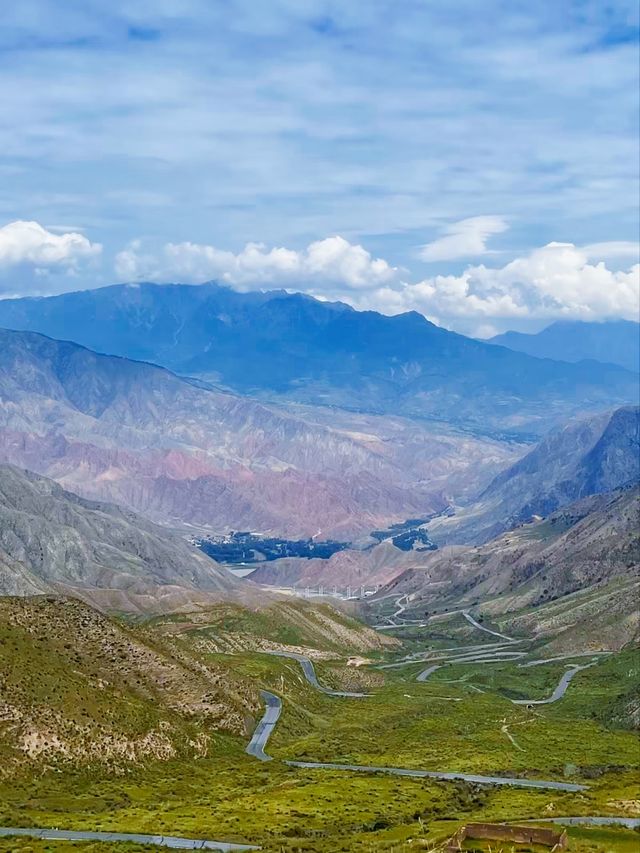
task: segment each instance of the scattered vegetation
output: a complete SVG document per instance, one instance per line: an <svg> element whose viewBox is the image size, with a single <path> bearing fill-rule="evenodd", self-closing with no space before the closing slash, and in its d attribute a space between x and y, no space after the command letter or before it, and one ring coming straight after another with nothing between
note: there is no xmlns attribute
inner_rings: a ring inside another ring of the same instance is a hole
<svg viewBox="0 0 640 853"><path fill-rule="evenodd" d="M510 697L550 692L564 668L564 662L523 669L512 663L442 667L425 684L414 681L421 664L388 670L347 667L335 640L324 644L332 659L315 660L319 679L328 684L374 682L374 695L357 701L321 695L306 682L296 661L273 657L247 647L233 654L207 651L194 642L202 632L214 631L257 636L263 630L283 639L285 610L270 621L234 608L219 608L205 625L181 616L127 628L100 617L84 605L21 601L18 608L3 602L0 660L18 660L18 668L1 668L2 697L42 724L44 711L86 728L82 749L69 751L61 761L45 748L29 763L17 761L14 733L25 721L2 716L2 764L14 769L0 781L0 824L169 834L261 844L266 853L371 853L438 850L462 823L474 820L526 820L560 815L640 813L637 740L622 712L637 674L637 658L631 650L604 660L578 674L562 702L532 710L512 704ZM559 779L586 783L589 789L579 793L492 787L389 776L290 768L279 759L292 758ZM249 705L247 728L261 711L252 692L263 686L284 697L284 711L269 747L276 760L263 764L245 755L246 736L198 711L196 699L208 678L233 709ZM638 834L618 828L573 828L569 829L572 853L632 852ZM134 740L155 729L165 733L174 751L138 753L108 763L91 753L91 742L104 744L106 735ZM143 846L0 839L0 851L135 851ZM297 623L295 642L310 642L313 636ZM207 750L188 747L197 735L207 737ZM466 630L453 615L448 621L455 634Z"/></svg>

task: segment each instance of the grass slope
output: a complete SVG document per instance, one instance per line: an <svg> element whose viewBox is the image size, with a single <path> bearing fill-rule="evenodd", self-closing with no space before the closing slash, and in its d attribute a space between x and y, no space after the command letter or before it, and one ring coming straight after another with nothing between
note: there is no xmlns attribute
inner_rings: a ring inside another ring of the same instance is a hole
<svg viewBox="0 0 640 853"><path fill-rule="evenodd" d="M105 660L104 627L96 627L81 604L64 605L43 601L4 604L4 653L18 654L21 672L2 671L3 699L28 691L19 707L51 707L79 725L90 712L90 736L102 736L99 726L126 731L134 739L150 729L164 732L176 751L141 755L135 761L85 762L77 752L60 762L46 761L16 768L11 778L0 779L0 824L159 833L258 843L269 853L379 853L437 849L462 823L474 820L524 820L559 815L639 813L638 741L619 714L637 680L637 657L630 651L607 659L577 675L561 703L532 710L511 704L512 696L546 695L559 678L564 662L522 669L513 664L468 664L438 670L427 683L414 682L420 663L397 670L352 671L334 648L331 660L317 660L318 679L328 684L375 679L375 695L361 700L336 699L319 693L304 680L298 662L273 657L247 647L233 654L196 648L189 638L197 625L175 635L166 626L188 624L180 620L126 628L109 621L110 643ZM244 754L247 738L196 707L204 673L219 675L218 689L232 697L248 686L269 688L283 697L285 709L269 748L276 760L263 764ZM482 787L460 783L290 768L278 759L286 757L559 779L587 783L590 789L580 793ZM638 835L625 830L571 828L572 853L631 851ZM9 839L0 841L0 850L134 850L130 847ZM178 672L158 677L150 661L172 662ZM248 634L247 623L259 629L248 615L226 614ZM188 747L196 735L208 737L206 751ZM452 615L443 632L467 631ZM44 633L37 609L47 614L53 628ZM412 644L427 646L427 637L413 636ZM16 721L3 722L3 740ZM99 688L97 679L110 680L109 689ZM70 622L69 607L82 621Z"/></svg>
<svg viewBox="0 0 640 853"><path fill-rule="evenodd" d="M230 604L219 604L200 612L161 617L153 620L148 624L164 635L180 638L184 643L202 651L221 652L232 652L273 648L302 648L313 656L320 652L330 655L360 652L374 653L400 648L397 639L383 636L352 617L327 604L311 604L304 600L292 598L270 604L259 610Z"/></svg>

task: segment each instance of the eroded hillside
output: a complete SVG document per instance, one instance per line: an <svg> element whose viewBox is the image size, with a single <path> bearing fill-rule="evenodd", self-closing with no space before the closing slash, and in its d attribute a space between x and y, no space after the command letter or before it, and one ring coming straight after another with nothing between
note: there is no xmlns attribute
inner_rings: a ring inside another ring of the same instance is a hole
<svg viewBox="0 0 640 853"><path fill-rule="evenodd" d="M110 611L160 612L210 604L217 600L257 600L266 596L249 583L241 581L179 537L138 515L115 505L90 501L65 490L51 480L11 466L0 465L0 594L15 595L58 591L77 596Z"/></svg>

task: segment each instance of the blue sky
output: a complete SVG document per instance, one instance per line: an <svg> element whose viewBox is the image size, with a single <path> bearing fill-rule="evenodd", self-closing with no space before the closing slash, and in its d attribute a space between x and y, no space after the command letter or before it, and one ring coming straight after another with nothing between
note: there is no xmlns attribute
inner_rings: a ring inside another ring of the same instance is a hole
<svg viewBox="0 0 640 853"><path fill-rule="evenodd" d="M24 0L0 11L0 61L3 107L0 117L0 223L38 222L46 236L15 227L0 236L0 291L5 295L55 292L134 278L180 279L219 278L242 288L280 285L387 311L415 308L450 326L482 334L506 327L540 325L556 316L629 316L636 293L635 282L619 278L637 258L638 220L638 17L636 1L516 0L370 0L359 2L320 0L64 0ZM574 245L580 258L562 249L546 252L536 269L553 259L553 278L539 291L525 293L510 264L530 260L525 285L538 251L551 242ZM586 276L595 295L556 294L558 257L579 279ZM590 273L603 262L610 278ZM597 290L617 290L612 300Z"/></svg>

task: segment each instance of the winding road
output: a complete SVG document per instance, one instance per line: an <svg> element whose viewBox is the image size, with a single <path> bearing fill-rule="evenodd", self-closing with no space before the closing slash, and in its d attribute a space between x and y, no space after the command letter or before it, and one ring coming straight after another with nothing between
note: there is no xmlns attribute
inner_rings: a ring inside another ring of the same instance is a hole
<svg viewBox="0 0 640 853"><path fill-rule="evenodd" d="M433 663L418 674L415 681L422 682L427 680L431 674L444 666L455 664L488 663L513 662L519 658L526 656L526 652L511 652L501 647L505 644L496 644L502 646L493 653L486 651L479 651L469 654L458 654L437 656L433 656L422 661L409 661L406 663L427 662L433 661L438 663Z"/></svg>
<svg viewBox="0 0 640 853"><path fill-rule="evenodd" d="M529 699L525 700L511 700L514 704L531 706L532 705L542 705L554 703L563 697L567 689L569 684L575 675L580 671L593 666L595 662L583 665L576 665L566 671L562 676L551 696L545 699L533 700Z"/></svg>
<svg viewBox="0 0 640 853"><path fill-rule="evenodd" d="M461 610L463 617L474 627L489 634L514 643L514 638L492 630L487 628L481 624L466 610Z"/></svg>
<svg viewBox="0 0 640 853"><path fill-rule="evenodd" d="M416 678L416 681L421 682L425 682L432 673L441 668L442 664L435 664L428 667L419 673Z"/></svg>
<svg viewBox="0 0 640 853"><path fill-rule="evenodd" d="M607 656L612 653L608 651L587 651L570 654L566 654L548 658L538 659L519 664L518 667L527 668L542 665L561 660L575 659L576 658L591 657L594 661L601 656Z"/></svg>
<svg viewBox="0 0 640 853"><path fill-rule="evenodd" d="M479 784L500 785L574 792L586 790L588 786L551 780L540 780L440 771L309 761L285 760L284 764L304 769L331 770L390 774L400 776L446 780L459 780ZM503 642L444 650L454 653L438 655L438 650L422 660L414 656L408 656L405 660L391 664L383 664L380 669L424 662L430 664L416 676L416 681L423 682L443 666L455 663L483 663L514 662L528 654L524 651L517 651L507 648L522 641L484 627L467 611L461 611L466 620L476 628L498 638ZM265 749L282 711L282 700L272 692L260 691L266 703L265 713L245 751L263 761L271 760ZM319 684L311 659L298 653L268 650L266 654L293 659L300 663L304 675L309 684L324 694L341 697L362 698L372 694L334 690ZM566 671L550 697L538 700L511 700L514 704L531 706L554 703L563 697L572 678L580 671L594 665L596 659L587 664L575 665ZM403 596L396 601L398 608L394 616L398 616L405 608L401 603ZM538 665L555 659L535 660L529 665Z"/></svg>
<svg viewBox="0 0 640 853"><path fill-rule="evenodd" d="M269 761L273 758L265 753L264 748L273 731L279 719L282 709L282 703L279 697L274 694L261 689L260 693L266 704L266 709L264 714L253 733L251 740L245 750L246 753L262 761Z"/></svg>
<svg viewBox="0 0 640 853"><path fill-rule="evenodd" d="M436 671L444 666L456 664L514 662L520 657L526 656L526 652L509 652L502 649L496 651L494 657L487 652L480 652L470 655L458 655L438 657L433 656L430 660L440 662L432 664L416 675L416 682L424 682ZM551 695L544 699L511 699L513 704L530 706L551 704L557 702L564 696L571 681L577 673L592 666L598 661L595 657L590 663L581 665L575 664L565 672ZM519 667L534 666L567 658L585 656L581 653L577 655L569 655L546 659L535 660L531 662L518 664ZM406 661L402 665L419 662L417 661ZM424 662L429 662L427 658Z"/></svg>
<svg viewBox="0 0 640 853"><path fill-rule="evenodd" d="M536 819L535 822L548 822L564 825L615 826L621 826L630 829L640 829L640 818L635 818L615 816L576 816L574 817L560 817ZM535 821L531 820L525 822L533 822Z"/></svg>
<svg viewBox="0 0 640 853"><path fill-rule="evenodd" d="M283 764L307 770L358 772L440 780L458 780L476 784L575 792L587 790L586 785L556 781L416 769L310 761L285 760ZM220 841L145 834L32 828L0 827L0 837L28 837L47 840L133 842L177 849L194 850L211 850L229 853L240 851L261 850L259 846ZM383 668L431 661L430 665L416 676L416 680L422 682L442 666L459 663L515 662L518 658L526 656L526 651L508 651L505 647L520 642L481 625L466 611L462 611L465 618L475 627L505 641L500 643L471 646L466 648L439 650L455 652L451 655L432 656L421 660L412 656L399 663L383 665ZM282 700L276 694L261 689L260 694L265 703L265 710L245 750L247 754L263 762L270 761L274 758L265 751L281 715L283 706ZM297 661L308 683L323 694L336 697L363 698L372 694L335 690L319 683L312 661L306 656L292 652L269 650L264 653ZM623 826L632 829L640 827L640 819L620 817L586 816L543 818L527 822L550 822L567 825ZM592 666L598 661L595 657L589 664L573 666L566 671L550 697L537 700L511 700L515 705L541 705L556 702L564 696L570 682L577 673ZM517 664L522 667L539 665L561 659L588 655L587 652ZM405 608L397 600L398 610L393 616L399 616Z"/></svg>
<svg viewBox="0 0 640 853"><path fill-rule="evenodd" d="M435 771L429 771L417 769L393 768L377 766L295 761L288 760L284 762L291 766L308 769L341 770L371 773L378 773L419 778L430 778L440 780L464 781L479 784L497 785L576 792L587 790L588 786L576 784L542 780L533 780L524 778L488 776L455 772Z"/></svg>
<svg viewBox="0 0 640 853"><path fill-rule="evenodd" d="M312 661L307 657L297 653L274 650L270 650L262 652L270 655L292 659L300 663L304 675L306 679L314 688L327 695L350 698L362 698L372 695L367 693L357 692L341 691L325 687L319 683Z"/></svg>
<svg viewBox="0 0 640 853"><path fill-rule="evenodd" d="M417 778L431 778L441 780L459 780L479 784L498 785L575 792L586 790L588 786L570 783L542 780L536 780L514 777L488 776L445 771L433 771L377 766L289 760L283 762L289 766L307 769L332 770L373 773L378 773ZM265 713L255 730L246 752L263 761L271 761L273 757L266 753L265 748L279 718L282 710L282 700L274 694L267 691L260 691L266 703Z"/></svg>

